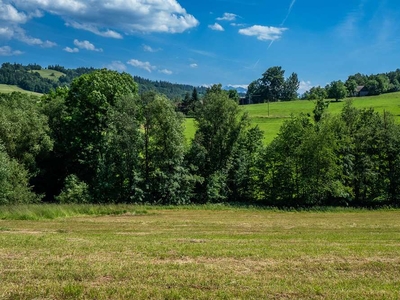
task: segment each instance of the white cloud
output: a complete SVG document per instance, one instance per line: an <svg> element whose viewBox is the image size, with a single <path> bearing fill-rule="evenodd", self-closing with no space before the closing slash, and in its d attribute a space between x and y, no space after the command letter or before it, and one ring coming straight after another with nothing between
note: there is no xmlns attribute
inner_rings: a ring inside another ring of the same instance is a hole
<svg viewBox="0 0 400 300"><path fill-rule="evenodd" d="M216 57L216 55L214 53L201 50L193 49L191 49L189 50L197 54L208 57Z"/></svg>
<svg viewBox="0 0 400 300"><path fill-rule="evenodd" d="M232 21L236 20L237 16L236 14L230 13L224 13L223 17L216 18L218 19L216 20L223 21Z"/></svg>
<svg viewBox="0 0 400 300"><path fill-rule="evenodd" d="M12 38L14 34L14 30L12 28L8 27L0 27L0 37L7 39L8 39Z"/></svg>
<svg viewBox="0 0 400 300"><path fill-rule="evenodd" d="M172 75L173 73L173 72L167 69L162 69L164 70L159 70L159 72L167 75Z"/></svg>
<svg viewBox="0 0 400 300"><path fill-rule="evenodd" d="M229 24L232 26L237 27L242 27L247 26L245 24L241 23L233 23L235 22Z"/></svg>
<svg viewBox="0 0 400 300"><path fill-rule="evenodd" d="M19 28L15 28L13 33L13 37L18 40L32 46L40 46L43 48L51 48L57 46L57 44L48 40L44 41L38 38L31 37L27 35L23 29L18 27Z"/></svg>
<svg viewBox="0 0 400 300"><path fill-rule="evenodd" d="M220 24L216 23L213 25L209 25L208 27L213 30L216 31L224 31L224 29Z"/></svg>
<svg viewBox="0 0 400 300"><path fill-rule="evenodd" d="M157 49L155 49L150 46L146 45L143 45L143 49L144 51L153 53L163 50L159 48Z"/></svg>
<svg viewBox="0 0 400 300"><path fill-rule="evenodd" d="M77 48L73 48L67 47L63 49L65 51L71 53L78 53L79 51L79 49Z"/></svg>
<svg viewBox="0 0 400 300"><path fill-rule="evenodd" d="M82 41L75 39L74 41L74 45L79 48L81 49L85 49L89 51L103 52L103 49L99 48L96 48L93 44L86 40Z"/></svg>
<svg viewBox="0 0 400 300"><path fill-rule="evenodd" d="M18 50L12 50L12 48L8 46L2 46L4 47L0 47L0 56L9 56L20 55L24 52L22 52Z"/></svg>
<svg viewBox="0 0 400 300"><path fill-rule="evenodd" d="M12 2L17 9L21 9L27 12L35 11L39 9L48 13L59 16L65 20L66 24L75 28L89 31L98 35L113 38L122 38L121 32L128 34L136 32L141 32L148 33L152 32L175 33L181 33L191 28L196 27L199 23L197 19L192 15L187 13L185 9L175 0L132 0L128 1L116 0L50 0L2 0L6 2Z"/></svg>
<svg viewBox="0 0 400 300"><path fill-rule="evenodd" d="M302 94L307 91L311 89L311 88L315 86L313 85L312 85L311 81L300 81L299 90L297 91L301 94Z"/></svg>
<svg viewBox="0 0 400 300"><path fill-rule="evenodd" d="M134 67L138 68L143 69L151 73L152 71L156 69L156 67L151 65L149 62L143 62L135 59L131 59L126 63Z"/></svg>
<svg viewBox="0 0 400 300"><path fill-rule="evenodd" d="M191 66L189 67L193 68L197 68L199 66L195 63L193 63L189 65Z"/></svg>
<svg viewBox="0 0 400 300"><path fill-rule="evenodd" d="M13 6L9 4L5 4L1 2L0 3L0 20L15 23L24 23L28 20L28 16L24 13L22 12L18 12L17 9Z"/></svg>
<svg viewBox="0 0 400 300"><path fill-rule="evenodd" d="M126 71L127 68L125 64L120 61L112 61L112 63L107 66L108 69L117 71L122 72Z"/></svg>
<svg viewBox="0 0 400 300"><path fill-rule="evenodd" d="M16 5L18 1L4 0L0 0L0 37L7 39L15 39L25 43L29 45L36 46L40 46L44 48L50 48L56 46L56 43L49 41L48 40L44 41L38 38L28 36L25 32L26 31L19 26L26 23L32 18L36 17L40 17L43 15L36 9L32 9L30 12L26 13L18 10Z"/></svg>
<svg viewBox="0 0 400 300"><path fill-rule="evenodd" d="M54 42L52 42L47 40L43 42L40 45L41 47L46 48L51 48L56 46L58 45Z"/></svg>
<svg viewBox="0 0 400 300"><path fill-rule="evenodd" d="M280 28L269 26L268 26L255 25L250 27L242 29L239 30L239 33L243 35L252 36L256 36L258 40L265 41L273 41L277 40L282 36L283 32L287 30L287 28Z"/></svg>
<svg viewBox="0 0 400 300"><path fill-rule="evenodd" d="M107 29L107 30L102 31L100 30L96 27L92 25L88 24L82 24L72 21L70 22L66 22L65 24L66 26L70 26L76 29L79 29L88 31L100 36L110 38L121 39L123 38L121 34L115 31Z"/></svg>

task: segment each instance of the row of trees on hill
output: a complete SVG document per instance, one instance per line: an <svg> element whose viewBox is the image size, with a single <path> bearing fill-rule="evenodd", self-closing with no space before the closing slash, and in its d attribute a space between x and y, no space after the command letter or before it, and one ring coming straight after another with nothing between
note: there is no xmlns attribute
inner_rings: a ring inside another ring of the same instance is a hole
<svg viewBox="0 0 400 300"><path fill-rule="evenodd" d="M50 91L62 86L69 86L74 79L82 75L90 73L97 69L82 67L71 70L59 65L49 65L46 69L57 71L63 73L63 75L59 77L55 77L51 79L43 78L37 71L43 70L41 66L36 64L30 64L26 66L19 64L3 63L0 69L0 84L4 84L15 85L26 90L41 93L49 93ZM190 85L180 84L176 84L164 81L154 81L142 78L138 76L134 76L134 81L139 84L138 90L140 94L152 91L165 95L174 102L178 104L182 102L186 94L192 92L194 87ZM204 87L196 87L199 97L205 94L206 88Z"/></svg>
<svg viewBox="0 0 400 300"><path fill-rule="evenodd" d="M60 85L57 82L53 80L41 77L39 73L34 72L41 69L41 67L37 65L31 65L25 66L18 64L3 63L0 69L0 83L2 84L15 85L23 89L30 91L41 93L46 93Z"/></svg>
<svg viewBox="0 0 400 300"><path fill-rule="evenodd" d="M285 122L278 135L270 145L263 146L263 133L256 127L251 127L248 117L242 113L235 99L218 84L210 87L193 113L197 129L193 140L189 143L184 139L184 117L165 96L152 92L139 94L137 85L130 75L104 70L98 70L75 79L69 87L60 88L40 98L19 93L0 94L0 204L27 203L38 201L108 203L147 203L170 204L236 202L283 206L344 205L367 206L400 204L400 128L388 113L379 114L370 109L358 110L348 103L339 116L329 116L322 100L318 101L312 117L305 115L294 116Z"/></svg>
<svg viewBox="0 0 400 300"><path fill-rule="evenodd" d="M139 94L141 94L152 91L155 91L166 96L170 99L175 103L180 104L186 96L189 92L189 94L193 92L193 89L196 89L196 92L200 98L206 93L206 87L194 87L190 85L173 83L168 82L164 81L155 81L143 78L138 76L133 76L134 80L139 86Z"/></svg>
<svg viewBox="0 0 400 300"><path fill-rule="evenodd" d="M301 99L311 100L322 99L334 99L337 101L346 97L351 97L358 96L361 87L365 87L368 95L379 95L385 93L400 91L400 68L395 71L373 75L364 75L359 73L352 75L344 82L340 80L331 82L324 87L319 86L313 87L302 95ZM262 75L262 77L250 83L248 89L246 96L245 103L259 103L281 101L288 101L298 99L298 91L300 82L296 73L292 73L289 77L285 79L285 71L279 66L268 68Z"/></svg>
<svg viewBox="0 0 400 300"><path fill-rule="evenodd" d="M400 69L392 72L374 75L364 75L359 73L349 76L345 82L340 81L334 81L324 87L317 86L312 88L303 94L302 99L312 100L321 99L334 99L338 100L349 96L350 97L358 96L358 88L364 87L369 95L379 95L385 93L395 92L400 91Z"/></svg>

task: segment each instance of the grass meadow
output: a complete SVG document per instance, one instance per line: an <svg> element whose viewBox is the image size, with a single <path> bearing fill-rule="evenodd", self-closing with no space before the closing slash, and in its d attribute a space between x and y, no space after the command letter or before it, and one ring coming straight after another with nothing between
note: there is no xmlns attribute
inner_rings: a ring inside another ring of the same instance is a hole
<svg viewBox="0 0 400 300"><path fill-rule="evenodd" d="M315 101L301 100L285 102L278 102L241 106L242 110L248 113L251 119L252 125L257 125L264 133L264 140L265 144L270 143L278 133L281 126L286 119L290 118L291 114L296 115L303 113L313 115L313 110L315 106ZM392 113L400 124L400 92L376 96L355 98L352 98L354 107L359 108L373 108L377 111L382 112L385 110ZM328 112L334 115L340 113L346 101L342 101L336 102L334 101L329 104ZM185 123L187 140L191 140L195 133L194 119L188 118Z"/></svg>
<svg viewBox="0 0 400 300"><path fill-rule="evenodd" d="M58 80L58 78L66 74L63 73L55 70L47 69L44 69L40 70L34 70L30 72L36 72L40 74L41 76L41 77L53 80Z"/></svg>
<svg viewBox="0 0 400 300"><path fill-rule="evenodd" d="M42 94L34 92L24 90L14 85L12 85L0 84L0 93L5 93L20 92L29 94L38 96L42 96Z"/></svg>
<svg viewBox="0 0 400 300"><path fill-rule="evenodd" d="M311 211L278 211L253 208L236 208L224 206L162 207L128 206L33 206L1 207L0 216L0 299L400 299L400 210L379 210L329 209L325 212Z"/></svg>

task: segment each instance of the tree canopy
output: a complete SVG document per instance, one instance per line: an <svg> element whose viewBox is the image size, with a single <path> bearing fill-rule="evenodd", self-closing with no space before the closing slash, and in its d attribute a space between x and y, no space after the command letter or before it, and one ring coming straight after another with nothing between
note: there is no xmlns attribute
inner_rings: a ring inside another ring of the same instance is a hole
<svg viewBox="0 0 400 300"><path fill-rule="evenodd" d="M299 88L299 82L297 74L293 72L285 81L284 75L285 71L280 66L276 66L268 69L262 75L262 77L250 83L246 96L249 101L247 102L256 103L273 102L282 100L287 101L297 99L297 92Z"/></svg>

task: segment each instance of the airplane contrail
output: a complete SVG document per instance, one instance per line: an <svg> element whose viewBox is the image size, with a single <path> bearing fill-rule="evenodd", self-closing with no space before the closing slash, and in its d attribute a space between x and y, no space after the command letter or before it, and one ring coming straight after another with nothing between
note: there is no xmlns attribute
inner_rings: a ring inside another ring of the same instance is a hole
<svg viewBox="0 0 400 300"><path fill-rule="evenodd" d="M285 18L280 25L280 27L284 26L285 23L289 17L291 13L293 7L296 2L296 0L292 0L292 1L289 7L287 14ZM270 47L271 47L274 42L274 40L271 40L271 41L267 49L268 51Z"/></svg>
<svg viewBox="0 0 400 300"><path fill-rule="evenodd" d="M292 1L289 7L288 12L284 20L283 21L280 26L283 26L290 15L291 12L294 5L296 1L297 0L292 0Z"/></svg>

